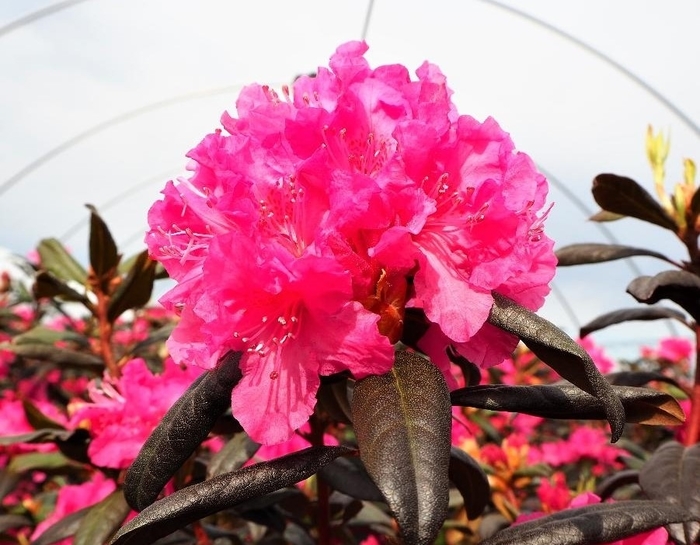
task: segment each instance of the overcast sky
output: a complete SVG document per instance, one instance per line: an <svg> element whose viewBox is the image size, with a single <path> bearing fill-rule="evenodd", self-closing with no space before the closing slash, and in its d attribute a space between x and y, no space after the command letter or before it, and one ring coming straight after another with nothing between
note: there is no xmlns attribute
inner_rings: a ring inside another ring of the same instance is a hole
<svg viewBox="0 0 700 545"><path fill-rule="evenodd" d="M233 108L239 86L256 81L277 86L325 64L339 43L362 37L368 2L338 0L241 2L230 0L83 0L53 14L18 27L6 27L23 16L56 3L43 0L3 0L0 9L0 246L24 255L43 237L63 237L79 259L86 260L86 202L100 208L126 255L141 251L146 212L167 179L184 171L184 154L217 125L222 111ZM663 3L655 1L553 0L510 2L510 6L542 21L544 25L484 0L375 0L366 36L372 65L400 62L415 70L425 59L439 65L447 76L460 112L482 119L491 114L511 134L516 144L552 176L551 200L556 203L546 227L559 246L579 242L607 240L597 226L586 221L587 214L562 191L562 184L592 211L598 209L589 194L592 177L601 172L617 172L634 178L652 190L643 148L647 123L672 132L672 149L668 167L670 182L680 180L682 157L700 158L700 139L684 120L632 79L594 54L546 27L550 25L585 43L647 83L686 114L692 123L700 123L700 79L698 75L700 3L690 0ZM602 312L637 304L623 292L635 273L624 263L560 270L555 283L583 324ZM684 257L672 235L628 218L609 227L623 243L651 246L676 258ZM657 323L618 327L594 337L617 354L632 356L635 342L651 343L670 333L667 326ZM551 297L541 313L574 335L576 328L557 297ZM664 269L655 262L639 259L636 264L647 275Z"/></svg>

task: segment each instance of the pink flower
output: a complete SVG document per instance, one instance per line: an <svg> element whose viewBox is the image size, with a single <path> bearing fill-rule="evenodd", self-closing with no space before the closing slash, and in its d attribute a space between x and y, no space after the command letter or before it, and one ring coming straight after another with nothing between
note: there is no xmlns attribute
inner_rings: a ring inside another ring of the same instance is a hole
<svg viewBox="0 0 700 545"><path fill-rule="evenodd" d="M70 424L75 427L87 427L93 437L87 450L92 462L98 466L124 469L131 464L148 437L167 411L201 373L202 369L194 366L184 367L177 365L170 359L165 359L163 373L154 376L143 359L133 359L124 365L121 376L117 381L106 376L100 384L94 382L88 388L92 403L79 402L73 405Z"/></svg>
<svg viewBox="0 0 700 545"><path fill-rule="evenodd" d="M455 387L444 351L450 343L479 365L499 364L513 349L518 339L486 324L495 290L534 310L542 304L555 264L551 241L541 233L547 184L526 155L515 152L511 138L491 119L483 123L457 113L443 75L436 66L423 63L414 82L401 64L371 68L365 58L366 43L353 42L340 46L330 61L330 69L319 68L316 77L302 76L280 95L263 85L245 87L237 102L237 117L224 113L221 130L209 135L190 153L192 177L168 183L149 213L150 231L145 239L154 258L159 259L178 284L161 301L182 317L167 346L176 360L211 368L229 350L244 351L242 381L233 389L232 411L254 440L268 444L287 440L312 412L320 376L348 370L355 378L387 372L393 362L393 345L401 339L405 306L420 307L433 324L423 347Z"/></svg>
<svg viewBox="0 0 700 545"><path fill-rule="evenodd" d="M693 352L693 345L691 341L687 339L678 337L669 337L661 340L657 349L653 349L648 347L642 347L642 355L647 358L662 359L675 363L689 360Z"/></svg>
<svg viewBox="0 0 700 545"><path fill-rule="evenodd" d="M97 503L105 498L116 489L115 483L110 479L105 478L102 473L95 472L90 480L77 485L63 485L59 490L54 509L48 517L38 524L30 539L35 540L51 526L67 516L83 508L88 507ZM69 545L73 542L73 538L67 538L55 543L59 545Z"/></svg>

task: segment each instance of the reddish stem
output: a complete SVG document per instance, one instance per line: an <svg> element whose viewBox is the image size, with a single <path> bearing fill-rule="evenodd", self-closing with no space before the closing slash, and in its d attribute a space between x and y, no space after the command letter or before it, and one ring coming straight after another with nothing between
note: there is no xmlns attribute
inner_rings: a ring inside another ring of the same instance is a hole
<svg viewBox="0 0 700 545"><path fill-rule="evenodd" d="M192 526L196 540L197 545L213 545L208 535L202 526L200 521L196 521L192 523Z"/></svg>
<svg viewBox="0 0 700 545"><path fill-rule="evenodd" d="M117 378L120 376L120 369L114 357L112 346L112 341L113 325L108 318L108 312L110 297L101 290L96 291L97 300L96 315L98 322L100 349L101 354L104 360L110 376Z"/></svg>
<svg viewBox="0 0 700 545"><path fill-rule="evenodd" d="M686 430L685 443L686 446L691 446L699 442L700 436L700 374L699 370L700 354L700 324L696 328L696 364L694 382L690 397L691 401L690 414Z"/></svg>

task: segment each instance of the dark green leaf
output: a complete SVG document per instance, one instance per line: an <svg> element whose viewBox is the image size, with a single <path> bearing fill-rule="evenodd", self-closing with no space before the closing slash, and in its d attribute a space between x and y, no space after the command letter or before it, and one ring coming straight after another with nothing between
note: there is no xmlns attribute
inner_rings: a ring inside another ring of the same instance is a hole
<svg viewBox="0 0 700 545"><path fill-rule="evenodd" d="M21 477L19 474L10 472L5 468L0 470L0 500L4 499L7 495L16 490L17 483L18 483Z"/></svg>
<svg viewBox="0 0 700 545"><path fill-rule="evenodd" d="M654 500L662 501L672 505L679 505L686 509L692 516L692 520L687 520L684 524L672 525L669 529L670 536L677 542L688 545L695 542L700 534L700 443L687 448L675 441L670 441L660 446L642 468L639 477L640 485L647 496Z"/></svg>
<svg viewBox="0 0 700 545"><path fill-rule="evenodd" d="M156 262L148 257L148 250L144 250L137 258L126 277L116 290L110 302L108 310L108 320L114 322L121 314L127 310L141 307L147 304L150 300L155 279L155 270Z"/></svg>
<svg viewBox="0 0 700 545"><path fill-rule="evenodd" d="M239 432L232 437L223 447L220 451L213 455L207 467L207 478L215 477L235 470L243 466L257 451L261 446L254 441L244 432Z"/></svg>
<svg viewBox="0 0 700 545"><path fill-rule="evenodd" d="M20 515L10 514L4 514L0 516L0 533L4 533L9 529L27 526L31 526L33 524L31 520L26 517Z"/></svg>
<svg viewBox="0 0 700 545"><path fill-rule="evenodd" d="M487 385L480 385L452 391L452 404L473 407L487 410L517 412L553 419L582 419L601 420L606 418L604 406L600 400L572 385L533 385L529 386ZM670 395L653 389L622 386L611 386L613 393L623 404L627 422L654 425L678 425L684 421L684 414L677 401Z"/></svg>
<svg viewBox="0 0 700 545"><path fill-rule="evenodd" d="M155 500L166 483L206 438L219 417L224 413L231 403L231 391L241 377L239 366L241 352L232 352L220 360L216 368L201 375L164 416L161 422L148 439L127 472L124 485L127 502L137 511L141 511Z"/></svg>
<svg viewBox="0 0 700 545"><path fill-rule="evenodd" d="M657 225L675 232L677 231L677 226L675 221L657 201L642 187L632 179L614 174L600 174L594 179L592 190L593 196L597 203L606 211L639 219Z"/></svg>
<svg viewBox="0 0 700 545"><path fill-rule="evenodd" d="M10 472L17 473L21 473L34 470L53 470L65 468L76 464L59 452L50 452L46 453L40 452L30 452L13 456L7 468Z"/></svg>
<svg viewBox="0 0 700 545"><path fill-rule="evenodd" d="M91 205L86 205L91 212L90 221L90 232L89 243L90 263L93 271L96 277L103 285L103 289L117 272L117 268L121 256L118 253L116 244L106 224L99 215L95 207Z"/></svg>
<svg viewBox="0 0 700 545"><path fill-rule="evenodd" d="M611 427L612 442L618 441L624 429L625 416L622 404L613 391L611 386L600 373L589 355L572 339L550 322L540 317L509 299L494 292L494 303L488 321L493 325L518 336L533 353L565 379L599 399L605 408L606 417Z"/></svg>
<svg viewBox="0 0 700 545"><path fill-rule="evenodd" d="M652 305L662 299L669 299L685 309L693 318L696 322L700 322L700 278L688 271L666 271L653 276L642 276L633 280L627 288L627 292L640 302Z"/></svg>
<svg viewBox="0 0 700 545"><path fill-rule="evenodd" d="M57 422L46 415L35 405L29 399L24 399L22 402L24 413L30 425L35 429L43 429L66 430L65 426Z"/></svg>
<svg viewBox="0 0 700 545"><path fill-rule="evenodd" d="M339 456L349 454L353 450L343 447L313 447L274 460L246 467L180 490L145 508L140 514L121 529L109 544L114 545L146 545L190 523L253 498L258 497L291 485L311 476L326 464Z"/></svg>
<svg viewBox="0 0 700 545"><path fill-rule="evenodd" d="M20 345L2 344L1 349L10 351L19 356L44 361L51 362L61 366L83 368L89 368L96 371L101 371L104 367L104 363L102 359L96 356L89 354L42 344L24 344Z"/></svg>
<svg viewBox="0 0 700 545"><path fill-rule="evenodd" d="M74 432L71 430L43 429L18 435L4 436L0 436L0 446L6 446L25 443L53 443L59 440L67 440Z"/></svg>
<svg viewBox="0 0 700 545"><path fill-rule="evenodd" d="M130 509L124 497L123 491L118 489L101 501L93 506L82 520L76 533L74 538L73 545L92 545L105 543L117 530L126 518Z"/></svg>
<svg viewBox="0 0 700 545"><path fill-rule="evenodd" d="M33 287L33 294L36 299L57 297L64 301L78 302L90 309L91 304L87 296L75 290L69 286L62 280L59 279L51 273L47 271L39 271L35 277L35 281Z"/></svg>
<svg viewBox="0 0 700 545"><path fill-rule="evenodd" d="M49 545L57 542L63 539L73 536L77 531L83 518L85 517L91 508L87 507L64 517L44 531L37 539L32 541L30 545Z"/></svg>
<svg viewBox="0 0 700 545"><path fill-rule="evenodd" d="M676 320L690 328L691 326L686 320L686 315L678 310L664 307L640 307L621 309L601 315L585 325L581 327L579 334L582 338L594 332L615 324L631 321L648 321L662 319L672 319Z"/></svg>
<svg viewBox="0 0 700 545"><path fill-rule="evenodd" d="M393 369L384 375L367 377L356 382L352 399L352 415L361 457L369 474L382 492L400 527L405 541L414 544L427 544L433 542L446 517L449 491L448 470L450 454L451 420L451 409L448 390L442 375L435 366L414 352L398 351Z"/></svg>
<svg viewBox="0 0 700 545"><path fill-rule="evenodd" d="M482 541L480 545L586 545L613 542L657 528L673 522L682 522L691 516L682 508L658 501L623 501L610 504L595 504L567 510L509 527Z"/></svg>
<svg viewBox="0 0 700 545"><path fill-rule="evenodd" d="M597 486L595 492L601 499L601 501L605 501L609 498L611 498L615 491L622 487L634 484L638 484L639 480L639 471L632 469L617 471L600 481Z"/></svg>
<svg viewBox="0 0 700 545"><path fill-rule="evenodd" d="M319 472L319 476L323 479L334 489L353 498L369 501L375 501L380 502L384 501L383 495L372 480L362 462L359 458L342 457L335 460L322 468Z"/></svg>
<svg viewBox="0 0 700 545"><path fill-rule="evenodd" d="M70 331L62 330L54 330L42 325L38 325L23 333L13 338L13 343L18 344L45 344L52 345L57 342L66 341L73 342L83 347L89 346L89 340L84 335Z"/></svg>
<svg viewBox="0 0 700 545"><path fill-rule="evenodd" d="M556 255L558 262L558 266L568 266L606 262L636 256L645 256L654 257L672 263L669 258L660 253L646 249L614 244L583 243L566 246L557 250Z"/></svg>
<svg viewBox="0 0 700 545"><path fill-rule="evenodd" d="M610 222L619 220L625 218L626 216L621 214L617 214L603 210L600 210L589 218L589 220L601 223L604 222Z"/></svg>
<svg viewBox="0 0 700 545"><path fill-rule="evenodd" d="M490 485L487 477L484 471L478 463L470 456L462 450L452 446L449 467L449 478L456 486L463 498L466 512L469 520L474 520L480 516L490 501Z"/></svg>
<svg viewBox="0 0 700 545"><path fill-rule="evenodd" d="M37 248L41 261L41 268L45 269L61 280L66 281L72 280L84 286L87 281L87 273L83 267L71 256L61 243L55 237L41 240Z"/></svg>

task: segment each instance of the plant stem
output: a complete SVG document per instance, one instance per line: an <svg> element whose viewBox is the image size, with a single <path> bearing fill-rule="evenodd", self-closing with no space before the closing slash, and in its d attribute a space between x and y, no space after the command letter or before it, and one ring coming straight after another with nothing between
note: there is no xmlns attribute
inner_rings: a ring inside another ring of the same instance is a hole
<svg viewBox="0 0 700 545"><path fill-rule="evenodd" d="M321 476L317 474L316 477L317 499L317 515L318 541L319 545L331 545L330 513L330 504L329 500L330 492L329 486ZM323 436L325 431L325 423L315 414L310 417L311 434L310 438L313 446L323 446L324 442Z"/></svg>
<svg viewBox="0 0 700 545"><path fill-rule="evenodd" d="M112 348L112 339L113 325L108 318L108 312L110 297L98 289L96 293L97 299L96 315L98 322L100 349L101 355L105 362L105 364L111 377L116 378L120 377L120 369L115 360Z"/></svg>
<svg viewBox="0 0 700 545"><path fill-rule="evenodd" d="M697 443L700 438L700 374L698 365L700 361L700 325L696 325L696 360L694 382L692 389L690 398L691 402L690 413L685 440L685 446L691 446Z"/></svg>

